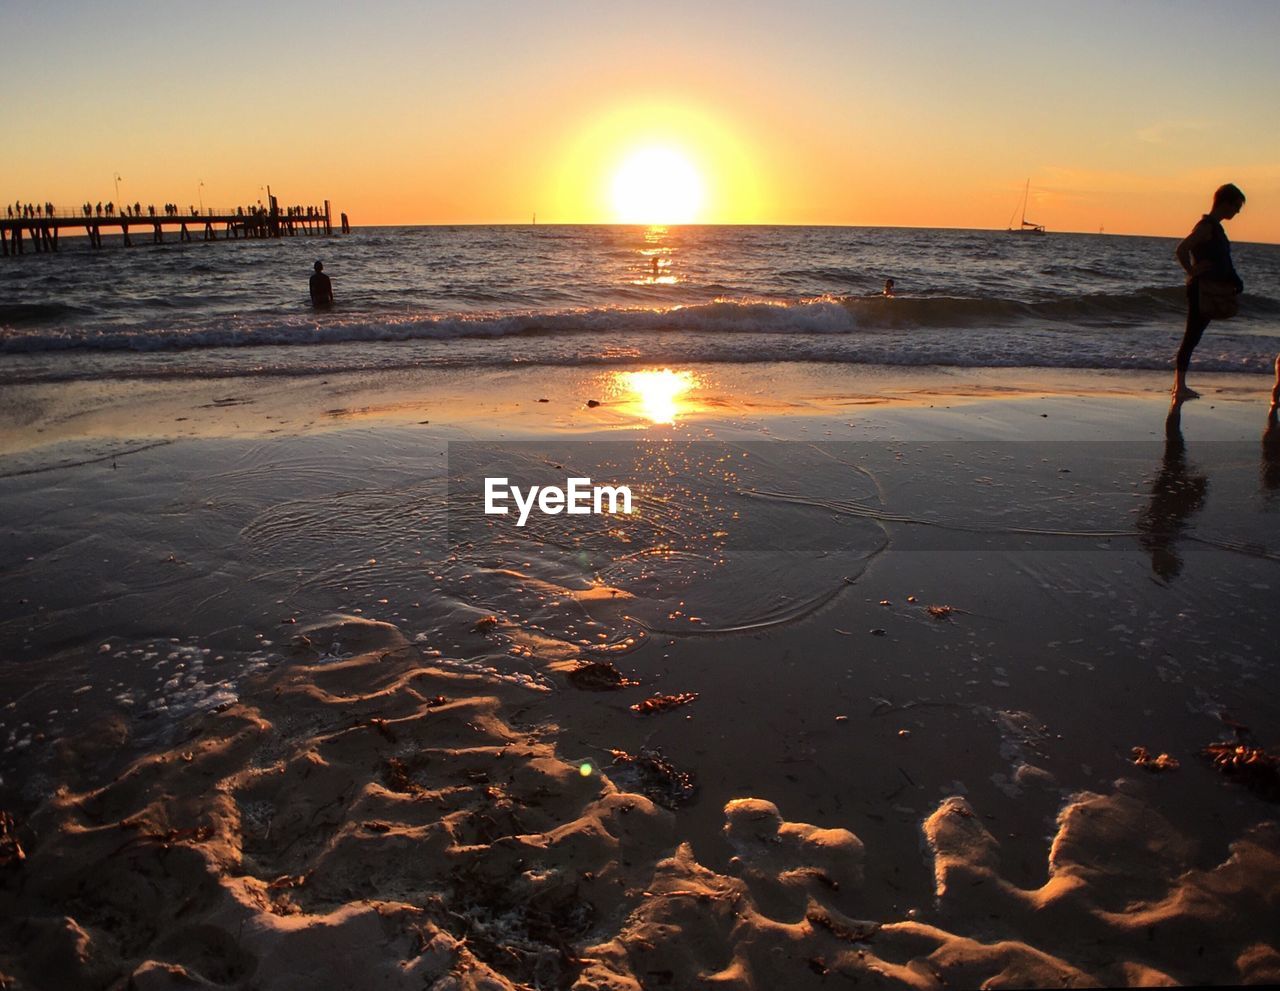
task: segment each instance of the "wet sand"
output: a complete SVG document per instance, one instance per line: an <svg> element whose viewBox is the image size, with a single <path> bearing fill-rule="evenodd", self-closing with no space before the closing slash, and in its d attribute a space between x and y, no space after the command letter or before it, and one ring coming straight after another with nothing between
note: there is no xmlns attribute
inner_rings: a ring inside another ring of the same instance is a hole
<svg viewBox="0 0 1280 991"><path fill-rule="evenodd" d="M0 409L0 502L5 508L0 804L13 818L0 854L1 972L19 987L350 987L816 987L848 979L924 987L1258 982L1280 978L1280 840L1266 774L1225 774L1199 752L1213 741L1276 746L1280 477L1263 378L1205 376L1176 429L1166 431L1163 375L705 366L676 397L600 371L528 369L505 373L21 387ZM642 511L627 521L552 520L523 534L459 507L456 489L479 463L543 476L571 467L636 483ZM591 663L634 683L601 690L576 671ZM1132 762L1134 746L1177 759L1177 769L1150 771ZM697 697L651 715L630 709L655 693Z"/></svg>

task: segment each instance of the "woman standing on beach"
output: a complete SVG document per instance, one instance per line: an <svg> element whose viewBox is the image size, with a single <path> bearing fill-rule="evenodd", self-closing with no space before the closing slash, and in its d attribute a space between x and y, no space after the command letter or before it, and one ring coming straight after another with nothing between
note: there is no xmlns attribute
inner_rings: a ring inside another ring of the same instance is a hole
<svg viewBox="0 0 1280 991"><path fill-rule="evenodd" d="M1236 216L1245 203L1245 195L1236 185L1228 183L1215 190L1211 211L1202 217L1190 234L1176 247L1175 254L1187 277L1188 312L1185 333L1177 355L1173 395L1175 401L1198 398L1199 394L1186 386L1185 377L1194 350L1211 320L1229 318L1237 311L1236 297L1243 292L1243 283L1233 267L1229 242L1221 222Z"/></svg>

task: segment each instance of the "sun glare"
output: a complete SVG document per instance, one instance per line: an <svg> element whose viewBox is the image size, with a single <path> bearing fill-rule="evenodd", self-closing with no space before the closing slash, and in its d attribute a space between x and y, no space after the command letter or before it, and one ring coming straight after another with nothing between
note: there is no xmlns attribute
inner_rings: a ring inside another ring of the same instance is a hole
<svg viewBox="0 0 1280 991"><path fill-rule="evenodd" d="M612 202L617 222L633 224L685 224L695 222L702 207L704 190L701 176L686 156L674 149L663 147L649 147L634 151L625 158L614 175L612 186Z"/></svg>
<svg viewBox="0 0 1280 991"><path fill-rule="evenodd" d="M697 384L694 374L688 371L676 371L667 368L660 370L650 370L619 373L619 381L625 391L630 394L636 410L641 416L655 424L673 424L679 414L685 410L687 404L681 397Z"/></svg>

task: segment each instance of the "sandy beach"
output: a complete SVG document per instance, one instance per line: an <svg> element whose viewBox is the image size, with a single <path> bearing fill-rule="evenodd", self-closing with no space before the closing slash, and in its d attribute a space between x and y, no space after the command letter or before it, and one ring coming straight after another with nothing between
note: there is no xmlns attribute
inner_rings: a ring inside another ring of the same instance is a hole
<svg viewBox="0 0 1280 991"><path fill-rule="evenodd" d="M2 983L17 988L808 988L852 982L924 988L1253 983L1280 981L1280 836L1275 827L1276 615L1280 455L1263 376L1201 375L1202 397L1168 424L1164 373L709 364L636 378L630 371L551 368L13 385L0 407L0 500L6 521L1 591L8 691L0 717ZM524 531L472 511L477 473L500 469L516 478L581 472L635 485L639 509L631 518L546 519Z"/></svg>

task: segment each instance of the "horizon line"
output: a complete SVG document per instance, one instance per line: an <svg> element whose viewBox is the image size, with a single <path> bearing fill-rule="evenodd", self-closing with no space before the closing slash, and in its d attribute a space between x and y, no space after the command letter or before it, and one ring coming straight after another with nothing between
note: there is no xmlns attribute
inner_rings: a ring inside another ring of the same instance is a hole
<svg viewBox="0 0 1280 991"><path fill-rule="evenodd" d="M939 231L968 231L986 233L1021 233L1015 228L993 228L940 225L936 226L893 224L761 222L636 223L605 221L541 221L534 223L527 221L463 221L459 222L408 222L373 224L350 223L351 229L389 227L414 228L482 227L558 227L675 228L750 227L773 228L783 227L845 229ZM1048 229L1046 235L1063 234L1087 236L1148 238L1178 240L1183 235L1060 229ZM1280 241L1241 240L1232 238L1231 244L1280 245Z"/></svg>

